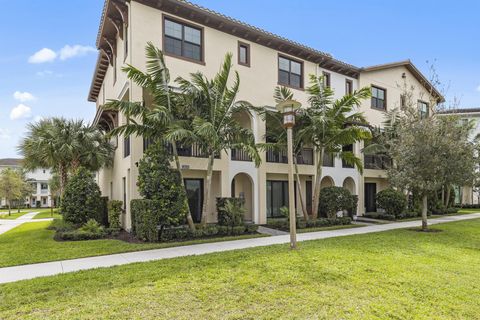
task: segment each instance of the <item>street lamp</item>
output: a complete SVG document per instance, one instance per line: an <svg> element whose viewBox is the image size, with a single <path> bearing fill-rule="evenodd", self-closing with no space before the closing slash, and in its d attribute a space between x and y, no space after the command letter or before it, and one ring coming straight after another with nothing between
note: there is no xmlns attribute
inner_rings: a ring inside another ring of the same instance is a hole
<svg viewBox="0 0 480 320"><path fill-rule="evenodd" d="M296 215L294 203L295 203L294 194L293 161L293 134L292 129L295 124L295 111L301 107L301 103L297 101L293 100L287 100L280 103L276 106L278 111L283 114L283 124L286 129L287 133L287 145L288 167L288 179L289 201L290 235L290 248L295 250L297 246L296 242Z"/></svg>

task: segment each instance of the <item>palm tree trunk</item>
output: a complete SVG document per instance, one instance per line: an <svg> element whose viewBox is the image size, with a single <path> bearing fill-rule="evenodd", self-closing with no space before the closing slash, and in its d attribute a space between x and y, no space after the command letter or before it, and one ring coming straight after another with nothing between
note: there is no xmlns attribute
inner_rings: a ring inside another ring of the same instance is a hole
<svg viewBox="0 0 480 320"><path fill-rule="evenodd" d="M450 195L451 189L450 185L447 185L446 190L447 188L446 193L445 206L447 209L449 205Z"/></svg>
<svg viewBox="0 0 480 320"><path fill-rule="evenodd" d="M214 154L212 153L209 157L208 159L207 174L206 182L204 194L204 198L202 211L201 224L202 226L206 226L207 221L208 209L210 205L210 198L212 183L213 168L214 158Z"/></svg>
<svg viewBox="0 0 480 320"><path fill-rule="evenodd" d="M428 202L427 195L423 195L422 202L422 231L426 231L428 229L427 214L428 206Z"/></svg>
<svg viewBox="0 0 480 320"><path fill-rule="evenodd" d="M183 188L183 190L186 190L185 185L184 179L182 171L177 149L176 142L172 142L173 153L175 161L176 167L180 175L181 185ZM186 212L186 216L188 225L191 230L195 230L195 226L191 213L187 197L185 197L184 204Z"/></svg>
<svg viewBox="0 0 480 320"><path fill-rule="evenodd" d="M307 222L309 220L309 216L304 202L303 194L303 190L301 184L300 178L298 170L297 157L294 157L294 162L295 174L297 183L297 187L300 199L301 208L304 216L304 218Z"/></svg>
<svg viewBox="0 0 480 320"><path fill-rule="evenodd" d="M320 191L320 187L322 175L322 169L323 161L324 149L325 148L322 147L318 148L319 152L317 150L317 159L315 181L314 194L312 211L312 219L315 219L314 220L318 218L319 202Z"/></svg>
<svg viewBox="0 0 480 320"><path fill-rule="evenodd" d="M62 164L59 166L60 178L60 194L62 198L63 196L68 178L67 174L68 175L66 167Z"/></svg>

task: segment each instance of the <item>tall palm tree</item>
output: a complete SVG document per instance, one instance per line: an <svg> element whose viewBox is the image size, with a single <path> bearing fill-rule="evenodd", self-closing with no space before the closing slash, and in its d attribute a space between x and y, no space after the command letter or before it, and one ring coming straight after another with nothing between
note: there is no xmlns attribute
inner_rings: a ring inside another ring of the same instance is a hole
<svg viewBox="0 0 480 320"><path fill-rule="evenodd" d="M191 109L194 115L192 122L188 123L188 127L181 126L170 131L166 136L187 138L192 142L197 143L207 155L208 159L206 184L203 203L201 223L205 226L210 200L214 160L216 155L232 149L241 149L252 158L257 167L260 163L260 158L251 128L242 128L235 118L235 115L244 112L251 114L253 107L248 101L236 101L239 90L240 80L238 72L233 72L233 80L230 76L232 72L232 54L228 53L219 71L213 79L208 79L200 72L192 73L189 80L180 77L175 80L180 86L182 94L183 104Z"/></svg>
<svg viewBox="0 0 480 320"><path fill-rule="evenodd" d="M268 128L265 138L266 143L259 143L258 147L265 150L273 151L286 152L287 148L287 132L283 124L283 114L271 107L266 107L258 110L264 121L273 125ZM303 112L299 112L293 129L294 133L293 135L294 139L293 143L294 159L295 178L297 182L297 188L299 195L302 212L305 220L309 220L309 215L304 201L303 190L300 181L297 159L306 145L305 140L297 134L304 124L303 117ZM284 101L293 99L293 93L289 88L281 86L276 86L274 93L274 99L277 104Z"/></svg>
<svg viewBox="0 0 480 320"><path fill-rule="evenodd" d="M144 89L152 97L152 104L146 108L143 102L131 102L127 101L113 100L107 103L104 108L118 111L125 115L127 120L126 124L113 129L108 136L114 136L121 135L125 136L136 135L147 139L164 141L171 144L173 156L175 162L176 168L180 174L182 186L185 187L180 160L177 149L177 143L183 141L188 130L182 130L187 113L180 109L177 103L178 95L170 86L170 76L169 71L165 63L162 51L149 42L146 47L146 73L133 66L128 65L122 69L133 82ZM187 213L187 221L190 228L194 230L195 226L193 221L187 199L185 199L185 209ZM166 132L173 129L176 129L177 135L170 135L167 139Z"/></svg>
<svg viewBox="0 0 480 320"><path fill-rule="evenodd" d="M316 168L313 207L313 214L312 216L315 220L318 216L320 188L322 176L322 162L325 153L331 154L339 157L347 163L354 165L362 173L363 167L361 160L349 151L343 151L343 146L348 145L371 138L371 133L367 127L367 123L362 113L356 111L362 100L370 97L370 88L366 87L345 96L337 100L333 98L334 92L330 87L326 86L324 81L323 76L317 77L311 74L310 79L310 84L306 91L310 97L308 99L310 107L305 110L303 121L305 122L297 134L303 139L315 147L316 157L317 161Z"/></svg>
<svg viewBox="0 0 480 320"><path fill-rule="evenodd" d="M30 170L41 168L49 168L57 171L60 176L60 192L62 195L68 180L68 175L80 166L83 166L91 170L97 170L104 165L109 165L112 161L112 157L114 148L100 133L98 128L85 125L82 120L68 120L64 118L48 118L29 124L27 135L20 144L18 148L24 159L24 165L25 169Z"/></svg>

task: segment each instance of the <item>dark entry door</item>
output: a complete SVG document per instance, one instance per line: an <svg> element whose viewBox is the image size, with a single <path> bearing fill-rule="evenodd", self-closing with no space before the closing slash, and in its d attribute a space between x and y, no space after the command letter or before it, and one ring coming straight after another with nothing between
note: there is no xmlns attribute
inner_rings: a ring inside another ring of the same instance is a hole
<svg viewBox="0 0 480 320"><path fill-rule="evenodd" d="M312 181L307 180L306 183L306 188L305 192L306 198L306 209L309 214L312 214L312 196L313 198L312 191Z"/></svg>
<svg viewBox="0 0 480 320"><path fill-rule="evenodd" d="M189 205L193 220L195 223L199 223L201 220L203 201L203 179L185 179L185 187Z"/></svg>
<svg viewBox="0 0 480 320"><path fill-rule="evenodd" d="M364 187L365 191L365 202L366 212L376 212L377 208L376 207L376 199L375 201L376 193L376 183L365 183Z"/></svg>

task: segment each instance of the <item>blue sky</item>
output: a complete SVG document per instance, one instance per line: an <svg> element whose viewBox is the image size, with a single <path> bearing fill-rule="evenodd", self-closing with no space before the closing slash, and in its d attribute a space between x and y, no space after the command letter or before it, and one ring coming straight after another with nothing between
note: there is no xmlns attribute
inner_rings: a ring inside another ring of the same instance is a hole
<svg viewBox="0 0 480 320"><path fill-rule="evenodd" d="M339 59L357 66L365 66L401 60L409 58L427 75L429 71L426 61L435 61L436 68L442 82L449 85L446 99L460 98L462 107L480 107L480 25L478 21L480 1L469 0L455 1L412 0L394 1L366 0L323 1L255 0L194 0L194 2L254 25L329 53ZM47 1L27 0L1 1L2 7L0 14L0 36L2 43L0 54L0 135L0 158L17 156L16 146L25 132L26 124L40 117L59 116L82 118L89 122L94 117L95 105L86 101L96 59L95 42L103 0L51 0Z"/></svg>

